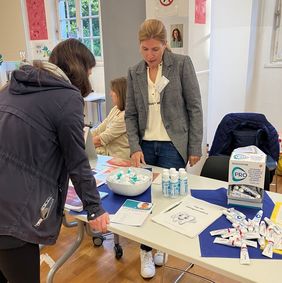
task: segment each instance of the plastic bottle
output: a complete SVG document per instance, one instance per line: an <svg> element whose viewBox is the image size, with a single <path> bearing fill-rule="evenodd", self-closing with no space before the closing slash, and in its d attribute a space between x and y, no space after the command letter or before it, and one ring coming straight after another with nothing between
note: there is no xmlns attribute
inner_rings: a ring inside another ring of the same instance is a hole
<svg viewBox="0 0 282 283"><path fill-rule="evenodd" d="M168 197L170 193L170 179L169 170L167 169L163 169L162 176L162 192L165 197Z"/></svg>
<svg viewBox="0 0 282 283"><path fill-rule="evenodd" d="M180 194L181 196L190 195L191 195L191 193L189 189L188 188L188 175L186 171L178 170L180 171L179 176L179 180Z"/></svg>
<svg viewBox="0 0 282 283"><path fill-rule="evenodd" d="M179 196L179 176L178 172L173 172L170 176L170 192L169 196L172 198L175 198Z"/></svg>

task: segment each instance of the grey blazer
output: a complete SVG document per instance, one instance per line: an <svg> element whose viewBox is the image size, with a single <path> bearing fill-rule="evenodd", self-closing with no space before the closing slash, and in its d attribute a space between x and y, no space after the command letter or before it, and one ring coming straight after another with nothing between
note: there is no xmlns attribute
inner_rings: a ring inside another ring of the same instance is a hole
<svg viewBox="0 0 282 283"><path fill-rule="evenodd" d="M183 158L186 164L190 155L201 156L202 152L201 148L203 131L203 122L201 100L199 86L193 65L190 57L176 54L169 51L165 50L163 57L163 75L170 81L160 94L161 114L163 123L172 142ZM146 129L148 110L148 88L146 64L144 60L135 65L128 70L128 84L125 114L125 119L131 154L137 151L141 151L140 145Z"/></svg>

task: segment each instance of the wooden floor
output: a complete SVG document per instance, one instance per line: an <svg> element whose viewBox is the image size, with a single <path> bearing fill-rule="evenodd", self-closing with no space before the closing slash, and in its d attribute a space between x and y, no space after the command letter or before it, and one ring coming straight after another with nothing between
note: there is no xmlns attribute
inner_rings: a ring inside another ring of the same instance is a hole
<svg viewBox="0 0 282 283"><path fill-rule="evenodd" d="M91 236L85 235L84 239L82 244L72 257L68 260L56 274L54 278L54 283L127 283L132 282L136 283L143 282L161 283L162 273L164 272L164 279L163 283L170 283L175 281L179 273L169 269L157 268L155 278L143 280L139 273L140 266L139 255L139 244L127 239L121 237L120 241L124 254L120 260L115 259L113 236L109 235L101 247L94 247ZM44 247L40 253L47 254L56 261L59 258L74 240L77 227L70 228L62 227L60 235L56 245ZM210 279L215 282L220 283L238 283L238 282L196 266L191 269L191 272L195 273ZM169 256L168 265L184 269L188 264L182 260ZM192 275L185 275L178 283L190 282L191 283L209 282ZM278 177L276 187L276 176L274 176L274 181L270 188L271 191L276 191L282 194L282 177ZM49 271L49 267L46 263L42 263L41 268L41 283L45 283Z"/></svg>

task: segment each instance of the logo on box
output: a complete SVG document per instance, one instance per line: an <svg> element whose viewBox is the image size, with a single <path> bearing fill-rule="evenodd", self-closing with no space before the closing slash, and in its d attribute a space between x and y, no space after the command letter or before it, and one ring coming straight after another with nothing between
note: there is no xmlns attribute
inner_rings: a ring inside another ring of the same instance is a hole
<svg viewBox="0 0 282 283"><path fill-rule="evenodd" d="M232 180L235 182L243 180L247 177L247 174L242 168L238 167L234 167L232 171Z"/></svg>
<svg viewBox="0 0 282 283"><path fill-rule="evenodd" d="M238 160L242 159L246 159L249 157L247 155L241 154L235 154L234 157L234 159L238 159Z"/></svg>

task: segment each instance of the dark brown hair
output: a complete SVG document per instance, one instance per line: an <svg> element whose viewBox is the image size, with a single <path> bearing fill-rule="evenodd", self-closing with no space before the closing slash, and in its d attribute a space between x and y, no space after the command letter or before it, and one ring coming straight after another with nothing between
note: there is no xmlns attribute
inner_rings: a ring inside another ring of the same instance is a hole
<svg viewBox="0 0 282 283"><path fill-rule="evenodd" d="M178 40L176 41L182 41L181 33L179 29L178 28L174 28L172 32L172 40L174 41ZM174 31L177 31L177 38L174 37Z"/></svg>
<svg viewBox="0 0 282 283"><path fill-rule="evenodd" d="M72 84L80 90L83 97L87 96L91 92L92 88L89 79L89 71L96 65L96 61L94 56L88 48L82 43L79 40L71 38L63 41L58 44L52 51L49 60L49 62L54 64L58 66L67 76L70 80Z"/></svg>
<svg viewBox="0 0 282 283"><path fill-rule="evenodd" d="M125 107L126 98L127 84L127 79L124 77L120 77L122 78L117 78L113 80L111 80L110 85L111 90L114 91L117 95L118 100L117 101L117 107L120 111L124 111Z"/></svg>

